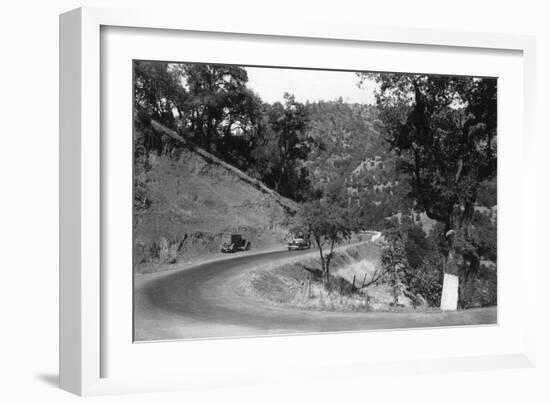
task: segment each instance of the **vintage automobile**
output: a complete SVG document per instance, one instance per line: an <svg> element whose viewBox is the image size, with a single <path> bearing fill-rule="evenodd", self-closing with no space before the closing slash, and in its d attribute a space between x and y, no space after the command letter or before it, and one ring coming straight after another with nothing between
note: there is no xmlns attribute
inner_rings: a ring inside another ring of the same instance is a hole
<svg viewBox="0 0 550 403"><path fill-rule="evenodd" d="M288 250L297 250L308 249L312 246L310 241L300 237L296 237L298 238L292 238L287 244Z"/></svg>
<svg viewBox="0 0 550 403"><path fill-rule="evenodd" d="M239 234L224 234L222 237L221 253L233 253L239 251L251 250L251 243L245 239Z"/></svg>

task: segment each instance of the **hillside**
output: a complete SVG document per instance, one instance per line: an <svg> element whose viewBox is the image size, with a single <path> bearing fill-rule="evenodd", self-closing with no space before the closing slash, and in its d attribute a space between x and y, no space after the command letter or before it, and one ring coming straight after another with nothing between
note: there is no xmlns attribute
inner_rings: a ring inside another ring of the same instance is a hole
<svg viewBox="0 0 550 403"><path fill-rule="evenodd" d="M366 159L378 157L385 154L387 148L381 133L383 129L377 118L377 111L375 107L367 105L345 103L341 101L308 103L306 106L310 119L308 134L322 145L320 149L313 153L309 158L307 165L317 178L321 180L326 180L335 173L339 173L342 177L349 178L354 170L363 164Z"/></svg>
<svg viewBox="0 0 550 403"><path fill-rule="evenodd" d="M319 142L321 147L310 155L306 165L316 180L322 183L335 178L345 181L350 205L359 207L357 216L364 228L381 230L384 226L384 219L393 215L403 209L409 210L412 206L406 204L408 190L400 179L395 169L396 157L389 149L385 136L385 128L379 118L379 112L376 106L346 103L340 101L307 103L310 121L308 134Z"/></svg>
<svg viewBox="0 0 550 403"><path fill-rule="evenodd" d="M157 155L152 153L136 162L135 185L135 196L136 210L134 226L135 236L135 255L134 266L138 272L159 270L163 265L179 262L191 262L198 258L220 253L219 249L223 233L239 233L252 243L253 250L280 245L287 233L285 223L287 219L288 210L279 195L267 192L250 178L234 168L208 159L208 154L201 150L181 149L177 155Z"/></svg>

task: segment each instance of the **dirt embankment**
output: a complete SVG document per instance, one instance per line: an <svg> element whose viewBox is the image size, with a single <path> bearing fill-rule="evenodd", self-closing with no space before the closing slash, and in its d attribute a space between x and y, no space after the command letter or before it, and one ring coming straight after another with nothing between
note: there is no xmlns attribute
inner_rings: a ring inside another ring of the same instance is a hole
<svg viewBox="0 0 550 403"><path fill-rule="evenodd" d="M246 175L239 171L240 175L222 165L212 163L194 151L184 150L177 156L158 156L151 154L144 165L148 168L135 173L135 191L139 191L141 205L134 214L134 266L137 273L159 271L174 263L191 262L219 253L222 235L226 233L239 233L252 244L252 250L267 249L282 244L287 233L287 223L288 209L271 194L243 179Z"/></svg>
<svg viewBox="0 0 550 403"><path fill-rule="evenodd" d="M328 292L322 285L320 270L321 265L319 257L313 254L289 260L274 267L264 267L250 272L243 278L240 291L244 296L257 299L271 304L301 309L331 311L393 311L414 310L416 304L406 295L407 291L402 288L398 291L398 302L395 306L394 291L386 279L367 287L362 286L368 283L379 269L380 246L370 243L362 243L357 245L344 246L336 249L331 266L331 279ZM426 310L427 306L417 307Z"/></svg>

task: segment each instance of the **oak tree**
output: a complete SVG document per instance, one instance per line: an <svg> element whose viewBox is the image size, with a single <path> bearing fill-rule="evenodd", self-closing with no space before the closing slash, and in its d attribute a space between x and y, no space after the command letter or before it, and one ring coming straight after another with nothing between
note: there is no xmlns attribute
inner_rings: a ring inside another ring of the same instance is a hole
<svg viewBox="0 0 550 403"><path fill-rule="evenodd" d="M497 165L497 79L448 76L417 75L394 73L359 75L362 79L369 77L378 83L377 101L382 110L381 116L386 128L391 149L399 156L399 170L405 174L411 190L410 195L429 217L444 224L443 238L445 249L444 279L442 302L442 309L456 309L458 294L458 281L453 281L451 276L458 276L479 266L480 257L471 243L471 223L474 215L480 184L495 178Z"/></svg>

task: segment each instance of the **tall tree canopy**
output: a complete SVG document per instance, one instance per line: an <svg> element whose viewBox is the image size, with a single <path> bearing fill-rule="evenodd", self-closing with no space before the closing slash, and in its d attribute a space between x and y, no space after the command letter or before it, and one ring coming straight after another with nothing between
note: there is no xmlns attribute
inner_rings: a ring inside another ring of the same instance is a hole
<svg viewBox="0 0 550 403"><path fill-rule="evenodd" d="M261 137L253 154L258 167L263 174L263 179L267 185L283 195L298 201L302 201L310 197L312 190L308 170L303 164L316 144L308 134L307 130L309 122L309 117L305 106L297 101L291 94L285 94L285 100L284 104L277 102L272 105L264 105L265 118L261 132Z"/></svg>
<svg viewBox="0 0 550 403"><path fill-rule="evenodd" d="M214 147L222 148L227 151L231 146L231 138L250 138L255 128L255 123L259 117L260 107L260 101L247 86L248 76L245 69L237 66L226 65L186 64L178 66L178 70L182 72L183 79L188 90L189 96L186 103L182 107L180 114L187 124L187 128L196 142L209 151Z"/></svg>
<svg viewBox="0 0 550 403"><path fill-rule="evenodd" d="M148 149L158 149L158 144L152 143L148 137L148 127L150 119L154 119L174 129L178 129L185 137L207 150L223 156L231 163L245 169L250 163L250 153L253 145L261 110L261 100L247 86L248 76L245 68L229 65L183 64L142 61L135 61L134 66L135 113L144 137L144 146Z"/></svg>
<svg viewBox="0 0 550 403"><path fill-rule="evenodd" d="M175 129L176 123L173 111L186 102L187 98L187 91L181 86L178 73L171 71L168 63L160 62L134 61L134 114L136 142L135 149L139 152L154 150L161 153L166 145L160 138L153 133L150 127L150 120L154 119L171 128Z"/></svg>

